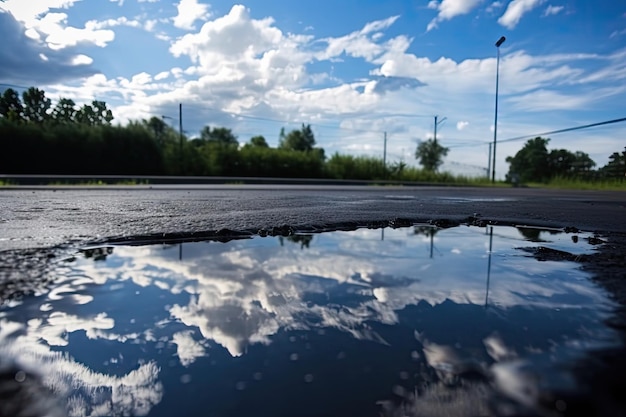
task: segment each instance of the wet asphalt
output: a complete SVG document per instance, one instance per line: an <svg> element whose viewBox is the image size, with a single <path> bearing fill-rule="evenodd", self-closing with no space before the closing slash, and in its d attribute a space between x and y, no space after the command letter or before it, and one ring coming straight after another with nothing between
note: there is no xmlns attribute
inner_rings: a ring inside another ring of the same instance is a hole
<svg viewBox="0 0 626 417"><path fill-rule="evenodd" d="M366 225L403 219L416 222L450 221L463 222L479 219L485 222L505 224L528 224L562 228L571 227L589 231L626 233L626 192L572 191L526 188L506 188L375 186L253 185L157 185L151 186L44 187L0 188L0 251L45 248L61 245L81 246L90 242L139 237L202 235L225 229L254 232L287 226L295 230L315 228L331 228L348 224Z"/></svg>

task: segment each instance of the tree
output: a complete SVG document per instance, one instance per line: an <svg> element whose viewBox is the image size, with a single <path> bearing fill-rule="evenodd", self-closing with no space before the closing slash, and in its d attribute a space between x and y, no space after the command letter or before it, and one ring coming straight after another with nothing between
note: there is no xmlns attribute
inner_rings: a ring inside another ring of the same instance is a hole
<svg viewBox="0 0 626 417"><path fill-rule="evenodd" d="M9 120L14 121L21 120L23 112L23 106L19 96L18 92L10 88L5 90L3 94L0 98L0 115L5 118Z"/></svg>
<svg viewBox="0 0 626 417"><path fill-rule="evenodd" d="M268 148L269 146L266 141L266 140L263 136L259 135L255 136L250 139L249 144L251 146L263 148Z"/></svg>
<svg viewBox="0 0 626 417"><path fill-rule="evenodd" d="M94 100L92 103L93 111L94 109L96 125L109 125L113 119L112 111L108 109L104 101L100 101Z"/></svg>
<svg viewBox="0 0 626 417"><path fill-rule="evenodd" d="M535 181L543 182L547 180L551 177L550 170L549 154L547 148L547 144L551 140L547 138L537 137L536 138L528 140L522 149L516 153L514 157L507 157L506 162L510 164L509 171L506 176L510 182L516 175L521 182Z"/></svg>
<svg viewBox="0 0 626 417"><path fill-rule="evenodd" d="M279 143L279 148L289 150L305 152L312 151L316 143L314 135L310 126L302 124L301 130L293 130L286 135L284 133L284 127L281 131Z"/></svg>
<svg viewBox="0 0 626 417"><path fill-rule="evenodd" d="M158 143L161 144L163 140L163 136L168 126L167 125L162 118L160 118L153 116L146 122L144 120L145 124L150 131L154 133L154 136Z"/></svg>
<svg viewBox="0 0 626 417"><path fill-rule="evenodd" d="M85 124L91 126L109 125L113 118L111 110L107 109L106 102L94 100L90 105L86 104L82 106L80 110L77 112L76 119L79 123Z"/></svg>
<svg viewBox="0 0 626 417"><path fill-rule="evenodd" d="M547 145L551 139L547 138L537 137L527 141L523 148L513 157L507 157L506 162L510 164L507 180L511 181L516 175L520 181L525 182L531 181L540 182L545 182L557 176L563 177L580 176L588 175L591 170L595 166L595 162L586 153L579 151L574 152L564 149L554 149L548 152Z"/></svg>
<svg viewBox="0 0 626 417"><path fill-rule="evenodd" d="M418 145L415 153L415 157L426 171L436 172L443 161L443 158L447 155L449 148L441 146L435 139L430 139L425 141L421 141Z"/></svg>
<svg viewBox="0 0 626 417"><path fill-rule="evenodd" d="M595 166L595 162L586 153L579 151L573 153L565 149L560 149L558 150L551 150L548 156L548 168L551 177L559 176L563 177L582 174L590 171Z"/></svg>
<svg viewBox="0 0 626 417"><path fill-rule="evenodd" d="M72 123L76 121L76 117L77 111L75 107L75 103L73 100L65 98L61 98L53 110L52 115L53 119L58 123Z"/></svg>
<svg viewBox="0 0 626 417"><path fill-rule="evenodd" d="M626 177L626 147L623 153L615 152L609 156L609 162L599 170L604 175L608 177L617 178L622 178L622 179Z"/></svg>
<svg viewBox="0 0 626 417"><path fill-rule="evenodd" d="M232 146L230 145L238 146L239 144L236 137L229 128L221 127L216 127L212 129L209 125L202 128L200 134L200 138L202 143L206 143Z"/></svg>
<svg viewBox="0 0 626 417"><path fill-rule="evenodd" d="M23 113L26 120L36 123L42 123L50 118L49 112L51 105L51 100L45 97L45 92L35 87L31 87L23 93L22 97L24 105Z"/></svg>
<svg viewBox="0 0 626 417"><path fill-rule="evenodd" d="M576 173L587 172L592 171L596 164L589 156L589 155L581 151L577 151L574 153L575 157L573 164L574 170Z"/></svg>

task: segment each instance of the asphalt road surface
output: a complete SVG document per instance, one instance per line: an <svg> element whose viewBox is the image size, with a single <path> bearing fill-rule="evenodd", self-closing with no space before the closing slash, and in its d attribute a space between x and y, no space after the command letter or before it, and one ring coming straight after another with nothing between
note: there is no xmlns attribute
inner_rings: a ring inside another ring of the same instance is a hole
<svg viewBox="0 0 626 417"><path fill-rule="evenodd" d="M288 225L297 230L313 227L332 227L346 223L364 224L404 219L421 222L441 220L463 221L473 216L488 222L541 225L556 227L576 227L582 230L605 232L626 232L626 192L574 191L522 188L419 187L329 186L299 185L159 185L161 186L97 187L40 187L0 189L0 251L51 247L59 245L77 245L114 238L141 236L207 234L224 229L254 231Z"/></svg>

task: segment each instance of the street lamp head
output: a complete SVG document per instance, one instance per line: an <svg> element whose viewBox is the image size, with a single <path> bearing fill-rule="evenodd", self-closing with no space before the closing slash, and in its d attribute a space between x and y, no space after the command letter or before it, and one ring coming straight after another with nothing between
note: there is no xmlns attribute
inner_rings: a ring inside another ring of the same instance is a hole
<svg viewBox="0 0 626 417"><path fill-rule="evenodd" d="M501 36L495 44L496 47L500 47L505 41L507 39L503 36Z"/></svg>

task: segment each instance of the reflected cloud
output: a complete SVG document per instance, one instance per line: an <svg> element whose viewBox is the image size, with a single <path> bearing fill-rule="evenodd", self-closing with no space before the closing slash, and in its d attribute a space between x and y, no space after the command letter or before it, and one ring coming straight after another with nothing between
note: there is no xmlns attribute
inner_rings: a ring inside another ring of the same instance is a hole
<svg viewBox="0 0 626 417"><path fill-rule="evenodd" d="M82 318L62 312L57 311L50 314L47 319L34 318L28 321L28 333L35 334L40 338L44 340L51 346L65 346L68 344L67 335L72 332L80 330L84 330L88 338L96 338L95 329L112 329L114 326L114 321L107 317L106 313L102 313L92 318Z"/></svg>
<svg viewBox="0 0 626 417"><path fill-rule="evenodd" d="M158 380L160 369L153 360L148 362L122 376L117 376L96 372L62 352L52 350L50 346L39 342L40 338L49 339L54 343L68 343L54 331L41 333L42 327L31 323L27 327L19 323L2 320L0 326L0 356L6 360L11 359L24 369L42 377L44 385L51 389L58 398L65 399L69 416L130 415L144 416L148 414L152 407L160 402L163 395L163 386ZM78 329L83 321L73 321L67 316L56 316L53 322L68 329ZM21 333L17 338L14 333Z"/></svg>
<svg viewBox="0 0 626 417"><path fill-rule="evenodd" d="M215 242L183 243L184 249L177 246L118 247L107 251L108 262L77 262L80 274L91 278L95 284L103 285L112 279L121 282L129 280L141 287L154 286L174 294L190 294L187 305L176 303L168 310L172 317L190 327L198 328L203 337L223 346L233 357L242 355L250 343L269 344L271 336L281 329L332 327L351 334L356 338L384 343L384 339L367 329L367 321L389 324L397 323L396 312L423 301L433 306L449 300L459 304L484 305L488 251L492 254L491 281L489 291L489 304L503 308L522 305L546 308L581 308L589 305L607 303L604 294L591 285L581 272L574 270L563 274L563 262L535 262L518 253L515 246L533 244L520 238L519 229L497 228L494 249L489 251L489 237L480 230L472 233L466 229L439 229L432 227L417 227L410 229L388 230L386 240L381 243L378 230L361 229L354 232L316 235L301 239L291 238L287 246L284 239L261 238L224 244ZM533 241L545 244L556 239L555 235L540 239L540 232L533 230ZM558 245L571 245L571 239L564 237ZM433 245L438 255L432 258Z"/></svg>
<svg viewBox="0 0 626 417"><path fill-rule="evenodd" d="M173 334L172 341L177 347L177 354L182 365L186 367L194 363L197 358L202 357L206 355L205 348L191 336L194 333L190 331L180 332Z"/></svg>

